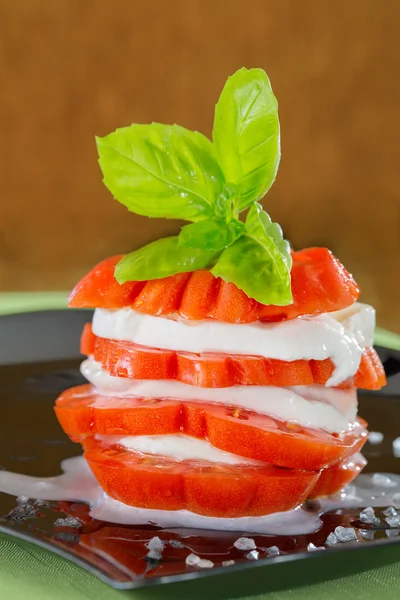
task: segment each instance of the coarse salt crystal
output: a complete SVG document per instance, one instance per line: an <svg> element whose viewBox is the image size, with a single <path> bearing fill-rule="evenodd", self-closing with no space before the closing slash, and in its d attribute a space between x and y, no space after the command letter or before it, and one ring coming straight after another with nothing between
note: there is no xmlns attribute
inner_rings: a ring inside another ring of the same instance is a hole
<svg viewBox="0 0 400 600"><path fill-rule="evenodd" d="M28 503L29 501L29 497L25 495L22 495L17 497L16 501L18 505L24 505Z"/></svg>
<svg viewBox="0 0 400 600"><path fill-rule="evenodd" d="M399 535L400 531L400 529L388 529L390 530L385 530L385 532L386 536L390 538L391 537L395 537Z"/></svg>
<svg viewBox="0 0 400 600"><path fill-rule="evenodd" d="M161 552L164 550L165 544L158 536L156 536L152 538L147 542L146 547L150 550Z"/></svg>
<svg viewBox="0 0 400 600"><path fill-rule="evenodd" d="M200 557L192 553L187 556L185 561L186 565L191 566L197 566L201 559L200 558Z"/></svg>
<svg viewBox="0 0 400 600"><path fill-rule="evenodd" d="M46 506L50 503L48 501L41 499L36 499L34 503L37 506Z"/></svg>
<svg viewBox="0 0 400 600"><path fill-rule="evenodd" d="M253 550L247 553L246 557L249 560L258 560L259 556L259 552L257 550Z"/></svg>
<svg viewBox="0 0 400 600"><path fill-rule="evenodd" d="M195 565L199 568L210 568L214 567L214 563L211 561L206 559L202 559Z"/></svg>
<svg viewBox="0 0 400 600"><path fill-rule="evenodd" d="M334 532L339 542L344 543L356 540L357 539L355 530L353 528L349 527L348 527L339 526L335 528L335 532Z"/></svg>
<svg viewBox="0 0 400 600"><path fill-rule="evenodd" d="M371 431L369 434L368 441L370 444L374 444L373 445L382 443L384 436L382 432L375 431Z"/></svg>
<svg viewBox="0 0 400 600"><path fill-rule="evenodd" d="M223 561L222 564L223 567L231 566L235 564L235 561L233 560L229 560L227 561Z"/></svg>
<svg viewBox="0 0 400 600"><path fill-rule="evenodd" d="M58 527L62 526L66 527L79 528L83 525L83 521L76 517L67 517L65 518L61 518L57 519L54 523L54 527Z"/></svg>
<svg viewBox="0 0 400 600"><path fill-rule="evenodd" d="M278 547L276 546L272 546L270 547L265 549L266 553L270 556L275 556L280 554L280 551Z"/></svg>
<svg viewBox="0 0 400 600"><path fill-rule="evenodd" d="M395 438L392 443L393 455L396 457L400 457L400 437Z"/></svg>
<svg viewBox="0 0 400 600"><path fill-rule="evenodd" d="M392 506L390 506L384 510L383 513L386 516L397 516L397 510Z"/></svg>
<svg viewBox="0 0 400 600"><path fill-rule="evenodd" d="M244 551L248 551L256 549L256 545L253 539L251 538L241 537L236 540L233 545L239 550Z"/></svg>
<svg viewBox="0 0 400 600"><path fill-rule="evenodd" d="M385 518L386 523L391 527L394 528L399 528L400 526L400 515L396 515L394 516L389 516Z"/></svg>
<svg viewBox="0 0 400 600"><path fill-rule="evenodd" d="M332 546L338 544L338 540L335 534L336 533L331 532L328 536L325 542L325 545L330 546Z"/></svg>
<svg viewBox="0 0 400 600"><path fill-rule="evenodd" d="M325 548L323 547L318 547L313 544L314 543L309 543L307 547L307 551L312 551L325 550Z"/></svg>
<svg viewBox="0 0 400 600"><path fill-rule="evenodd" d="M375 513L373 508L372 507L368 507L366 508L360 512L360 518L361 522L366 523L373 523L375 519Z"/></svg>

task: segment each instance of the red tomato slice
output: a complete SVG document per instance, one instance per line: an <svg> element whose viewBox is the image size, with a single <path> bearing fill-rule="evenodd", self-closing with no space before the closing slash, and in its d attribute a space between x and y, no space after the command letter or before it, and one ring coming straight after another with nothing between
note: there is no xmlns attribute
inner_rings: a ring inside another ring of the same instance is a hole
<svg viewBox="0 0 400 600"><path fill-rule="evenodd" d="M91 330L90 324L86 324L81 339L81 354L92 355L112 376L134 379L175 379L187 384L203 387L229 387L235 385L255 385L292 386L316 384L324 385L334 371L334 365L330 359L322 361L309 360L298 360L290 362L256 356L229 355L209 353L198 354L155 349L130 343L96 337ZM383 367L374 349L368 348L364 350L359 370L355 378L356 387L367 389L380 389L386 382ZM345 387L352 385L353 381L347 381Z"/></svg>
<svg viewBox="0 0 400 600"><path fill-rule="evenodd" d="M293 304L283 307L261 304L250 298L232 283L227 283L215 277L208 271L178 274L162 279L144 282L129 282L119 286L114 277L114 269L121 256L112 257L101 262L76 285L69 298L69 306L77 308L88 307L119 308L130 306L138 311L155 315L177 313L188 319L198 319L212 318L222 321L240 323L256 321L279 321L307 314L316 314L338 310L350 305L359 297L359 288L352 277L327 248L312 248L292 253L293 263L291 274L292 282Z"/></svg>
<svg viewBox="0 0 400 600"><path fill-rule="evenodd" d="M117 282L114 276L115 267L124 255L118 255L104 260L97 265L90 271L83 278L75 287L70 294L68 300L68 305L73 308L93 308L97 307L118 308L125 306L129 306L135 299L143 288L146 282L128 282L121 285Z"/></svg>
<svg viewBox="0 0 400 600"><path fill-rule="evenodd" d="M91 323L86 323L83 329L80 340L80 350L81 354L88 356L93 355L94 353L97 336L93 332Z"/></svg>
<svg viewBox="0 0 400 600"><path fill-rule="evenodd" d="M354 378L354 385L359 388L374 390L378 390L385 386L387 382L383 365L376 351L372 348L368 348L364 350L359 369Z"/></svg>
<svg viewBox="0 0 400 600"><path fill-rule="evenodd" d="M322 496L327 496L335 493L345 486L352 482L363 469L366 465L367 461L363 455L358 453L353 456L347 458L341 461L337 464L329 467L323 470L319 479L316 485L310 493L310 498L314 498Z"/></svg>
<svg viewBox="0 0 400 600"><path fill-rule="evenodd" d="M92 386L86 385L67 390L56 401L55 411L58 419L65 432L76 442L94 434L106 435L154 435L183 433L190 436L207 440L216 447L234 454L290 468L319 470L359 451L367 439L367 432L360 423L355 423L352 431L338 435L279 421L271 417L236 407L167 399L112 398L98 395Z"/></svg>
<svg viewBox="0 0 400 600"><path fill-rule="evenodd" d="M179 510L184 509L207 516L234 518L245 516L259 516L292 509L298 506L303 502L317 482L320 473L279 468L268 464L260 466L240 465L230 465L197 460L176 461L162 457L128 451L117 445L110 446L89 437L84 443L85 457L96 479L109 496L128 505L145 508L167 510Z"/></svg>

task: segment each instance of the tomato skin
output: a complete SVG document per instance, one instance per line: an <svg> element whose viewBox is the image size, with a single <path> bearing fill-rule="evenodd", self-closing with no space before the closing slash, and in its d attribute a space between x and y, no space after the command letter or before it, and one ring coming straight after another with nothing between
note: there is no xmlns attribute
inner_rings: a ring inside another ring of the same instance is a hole
<svg viewBox="0 0 400 600"><path fill-rule="evenodd" d="M56 401L54 409L61 426L67 435L74 441L79 441L86 436L98 434L105 435L146 435L167 434L179 432L182 420L180 403L175 400L166 400L104 397L97 393L91 385L87 384L68 389L62 393Z"/></svg>
<svg viewBox="0 0 400 600"><path fill-rule="evenodd" d="M96 479L109 496L128 505L153 509L170 510L186 510L207 516L234 518L244 516L259 516L292 509L300 505L305 499L318 480L319 473L307 471L298 471L271 466L230 465L200 461L175 461L171 459L127 451L118 445L110 446L90 438L84 442L85 457Z"/></svg>
<svg viewBox="0 0 400 600"><path fill-rule="evenodd" d="M334 366L330 358L323 361L307 360L284 361L254 356L230 355L211 353L198 354L156 349L125 342L97 337L92 333L90 324L86 324L81 339L81 353L94 356L95 360L101 363L104 370L113 376L134 379L174 379L190 385L204 387L229 387L235 385L263 385L285 387L317 384L324 385L333 372ZM387 382L380 359L373 348L367 348L363 352L359 370L354 380L357 387L367 389L379 389ZM354 381L347 381L342 387L350 387Z"/></svg>
<svg viewBox="0 0 400 600"><path fill-rule="evenodd" d="M91 323L86 323L83 329L80 340L80 353L87 356L90 356L94 354L97 337L93 332Z"/></svg>
<svg viewBox="0 0 400 600"><path fill-rule="evenodd" d="M360 291L354 279L336 257L326 248L310 248L292 253L293 263L291 277L293 304L283 307L268 306L260 308L259 315L259 320L271 320L274 316L276 320L291 319L301 315L308 314L312 315L339 310L339 306L347 307L357 300Z"/></svg>
<svg viewBox="0 0 400 600"><path fill-rule="evenodd" d="M121 285L117 282L114 276L114 271L117 264L124 255L118 255L105 259L98 264L82 278L70 293L68 300L68 306L72 308L94 308L98 307L109 308L119 308L130 305L140 292L144 286L146 282L128 282Z"/></svg>
<svg viewBox="0 0 400 600"><path fill-rule="evenodd" d="M359 453L342 460L340 462L322 470L320 477L316 485L310 493L310 498L315 498L323 496L328 496L336 493L345 486L352 482L356 478L366 465L367 461L363 456L363 455Z"/></svg>
<svg viewBox="0 0 400 600"><path fill-rule="evenodd" d="M89 385L69 389L57 399L55 410L58 419L65 432L76 442L96 434L105 435L154 435L183 433L190 436L208 440L213 446L237 455L289 468L319 470L359 451L367 439L367 432L361 424L355 423L353 431L339 437L320 430L305 428L291 423L287 424L270 417L235 407L168 399L164 400L102 397Z"/></svg>
<svg viewBox="0 0 400 600"><path fill-rule="evenodd" d="M321 430L314 430L290 423L286 424L268 417L239 411L239 417L235 416L235 410L228 415L222 406L209 406L203 413L206 423L206 437L211 444L232 453L264 461L276 465L290 468L301 469L318 470L336 462L340 458L348 456L361 448L367 440L367 432L360 426L355 424L355 432L344 434L340 438L336 438L330 434ZM193 412L202 410L200 406L193 405L188 409ZM249 422L241 419L247 417Z"/></svg>
<svg viewBox="0 0 400 600"><path fill-rule="evenodd" d="M362 359L358 370L354 378L354 385L359 388L374 390L378 390L385 386L387 383L386 375L381 361L376 351L372 348L366 348L363 352Z"/></svg>
<svg viewBox="0 0 400 600"><path fill-rule="evenodd" d="M191 273L178 274L161 279L144 282L129 282L119 285L114 277L114 269L122 256L111 257L98 264L76 285L69 298L69 306L77 308L116 308L131 307L138 311L155 315L163 315L177 313L184 318L198 320L209 318L227 322L238 323L254 322L258 320L275 322L294 318L307 314L311 315L338 310L351 305L359 296L358 286L343 266L327 248L311 248L292 253L293 263L291 274L293 298L293 303L283 307L261 304L249 297L233 283L228 283L204 270Z"/></svg>

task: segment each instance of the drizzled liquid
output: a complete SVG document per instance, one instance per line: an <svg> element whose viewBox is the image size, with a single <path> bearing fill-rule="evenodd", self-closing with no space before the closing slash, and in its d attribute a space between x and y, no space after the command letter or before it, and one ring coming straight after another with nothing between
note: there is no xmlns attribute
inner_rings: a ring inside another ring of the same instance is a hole
<svg viewBox="0 0 400 600"><path fill-rule="evenodd" d="M180 527L219 530L224 531L244 531L261 534L294 535L312 533L321 527L320 514L335 509L354 507L399 505L400 495L400 476L391 474L377 474L359 475L354 484L348 486L340 493L334 496L325 498L316 504L317 508L312 512L301 507L295 510L259 517L223 518L207 517L184 510L169 511L131 507L111 498L105 494L91 473L83 457L79 456L62 461L63 474L54 477L40 478L4 471L0 472L0 491L11 495L55 501L65 501L82 502L90 505L90 516L101 521L126 525L152 525L171 528Z"/></svg>

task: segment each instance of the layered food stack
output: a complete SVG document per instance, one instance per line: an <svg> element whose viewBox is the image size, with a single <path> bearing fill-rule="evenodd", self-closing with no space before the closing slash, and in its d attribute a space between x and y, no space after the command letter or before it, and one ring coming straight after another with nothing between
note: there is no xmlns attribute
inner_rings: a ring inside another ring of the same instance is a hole
<svg viewBox="0 0 400 600"><path fill-rule="evenodd" d="M377 389L385 382L382 366L372 346L375 313L371 307L355 302L359 291L353 279L327 249L317 248L293 253L292 284L294 303L286 307L264 306L248 298L241 290L206 271L181 274L158 280L118 284L113 273L120 256L103 261L78 284L71 295L70 305L76 307L96 306L93 323L85 326L80 350L89 357L82 363L82 372L91 384L67 390L57 401L56 413L67 435L83 444L86 459L100 484L110 496L128 505L166 510L185 509L208 516L233 517L262 515L289 510L300 505L306 498L333 493L353 479L366 462L358 453L368 437L364 424L357 416L356 388Z"/></svg>
<svg viewBox="0 0 400 600"><path fill-rule="evenodd" d="M273 183L280 157L279 125L276 102L264 71L242 69L229 79L217 104L212 143L198 133L174 126L133 125L98 140L100 163L108 189L132 211L152 217L174 217L194 221L182 228L180 235L162 239L132 253L103 260L78 283L70 297L70 307L95 309L93 323L85 325L80 346L87 358L80 367L89 384L65 391L56 402L56 414L67 435L84 446L84 455L96 479L108 495L128 506L165 511L185 510L198 515L223 518L257 517L296 509L308 498L334 493L356 476L366 463L360 451L367 438L366 422L357 417L357 388L378 389L386 382L381 362L372 347L375 321L374 308L357 302L359 290L352 277L330 251L321 247L292 252L278 225L273 223L258 201ZM240 212L249 209L245 221L240 221Z"/></svg>

